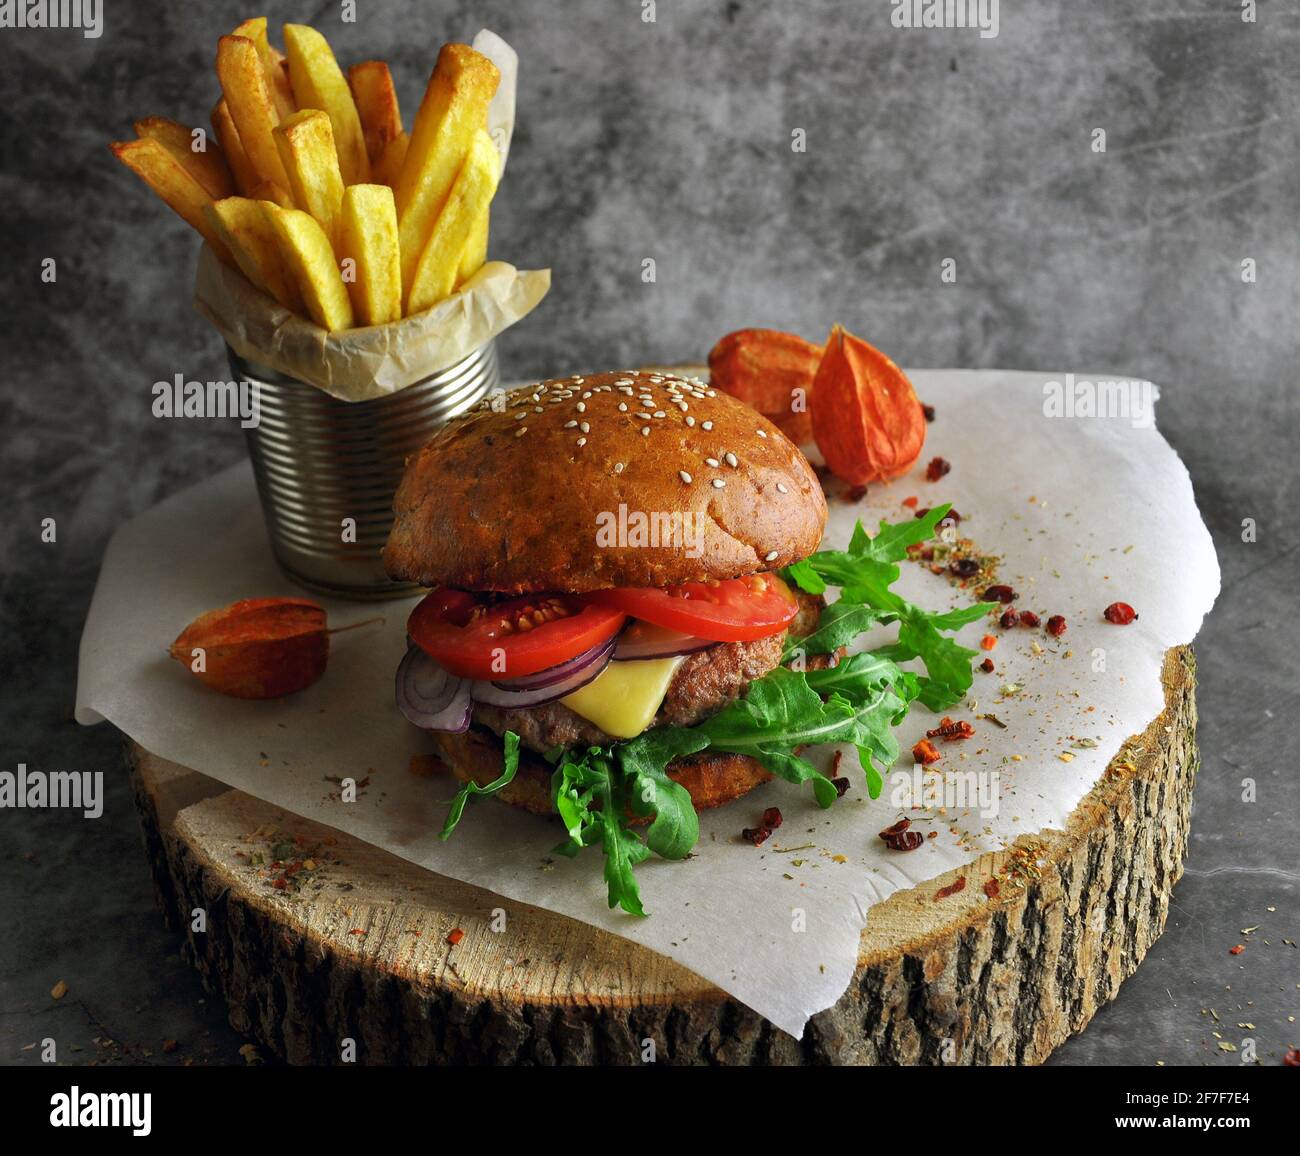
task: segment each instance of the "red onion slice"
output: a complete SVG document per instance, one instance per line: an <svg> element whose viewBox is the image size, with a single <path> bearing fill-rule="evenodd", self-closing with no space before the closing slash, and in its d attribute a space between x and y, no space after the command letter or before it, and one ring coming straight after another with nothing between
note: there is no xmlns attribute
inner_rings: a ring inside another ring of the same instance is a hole
<svg viewBox="0 0 1300 1156"><path fill-rule="evenodd" d="M495 682L480 680L473 682L471 692L474 701L506 709L523 709L538 706L559 699L588 684L604 671L614 651L614 638L566 662L528 676L506 682Z"/></svg>
<svg viewBox="0 0 1300 1156"><path fill-rule="evenodd" d="M639 620L634 620L619 636L614 655L615 661L644 660L679 656L717 645L714 641L676 631Z"/></svg>
<svg viewBox="0 0 1300 1156"><path fill-rule="evenodd" d="M469 728L472 705L469 681L458 678L447 671L417 645L411 645L397 670L395 682L396 704L406 718L416 726L429 730L462 733Z"/></svg>
<svg viewBox="0 0 1300 1156"><path fill-rule="evenodd" d="M502 690L515 692L542 689L567 680L574 674L612 653L616 644L616 636L612 635L607 640L564 662L529 675L507 680L493 680L493 685Z"/></svg>

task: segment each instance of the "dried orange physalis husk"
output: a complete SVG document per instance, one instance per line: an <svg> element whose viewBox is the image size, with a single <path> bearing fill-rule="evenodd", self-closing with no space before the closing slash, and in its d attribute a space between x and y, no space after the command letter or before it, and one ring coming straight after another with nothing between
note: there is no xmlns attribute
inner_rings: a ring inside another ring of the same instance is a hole
<svg viewBox="0 0 1300 1156"><path fill-rule="evenodd" d="M918 459L926 437L925 415L909 380L893 361L864 341L847 333L838 325L833 328L818 368L812 393L812 427L816 443L832 473L847 483L858 485L887 480L905 473Z"/></svg>
<svg viewBox="0 0 1300 1156"><path fill-rule="evenodd" d="M710 384L738 398L771 420L799 445L811 442L813 434L809 410L815 374L822 352L821 348L796 335L769 329L743 329L724 336L709 353Z"/></svg>
<svg viewBox="0 0 1300 1156"><path fill-rule="evenodd" d="M202 614L188 626L170 647L170 655L186 665L203 683L224 694L247 699L275 699L311 686L324 674L330 646L324 609L312 601L294 598L259 598L239 601L225 607Z"/></svg>

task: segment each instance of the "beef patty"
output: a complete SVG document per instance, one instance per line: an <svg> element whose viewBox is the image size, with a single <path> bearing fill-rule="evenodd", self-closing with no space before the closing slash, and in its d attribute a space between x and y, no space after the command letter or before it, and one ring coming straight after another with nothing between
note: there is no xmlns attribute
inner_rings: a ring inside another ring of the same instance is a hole
<svg viewBox="0 0 1300 1156"><path fill-rule="evenodd" d="M799 593L800 611L786 632L749 642L720 643L688 655L675 672L652 726L670 725L691 726L716 713L746 690L747 685L779 665L787 636L809 634L815 627L825 601L819 597ZM524 709L508 709L475 703L472 720L501 736L508 730L516 732L524 746L540 753L557 746L584 745L607 745L618 740L558 701Z"/></svg>

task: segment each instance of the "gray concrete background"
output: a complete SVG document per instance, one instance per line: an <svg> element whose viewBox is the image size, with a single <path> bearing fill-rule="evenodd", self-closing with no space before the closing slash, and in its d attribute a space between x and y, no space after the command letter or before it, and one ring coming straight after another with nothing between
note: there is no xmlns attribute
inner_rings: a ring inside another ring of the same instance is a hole
<svg viewBox="0 0 1300 1156"><path fill-rule="evenodd" d="M1164 936L1115 1001L1054 1062L1238 1065L1217 1043L1254 1039L1264 1065L1300 1041L1297 936L1296 609L1297 395L1292 378L1300 287L1296 156L1300 4L1261 0L1257 24L1242 23L1235 0L1139 6L1124 2L1003 4L996 40L961 30L896 31L886 2L661 2L650 25L639 3L361 3L356 25L339 25L337 5L262 4L274 22L305 19L327 32L344 64L375 55L391 60L409 122L437 45L492 26L522 54L519 132L494 213L493 256L555 270L552 296L500 344L506 375L521 377L646 361L698 359L728 329L765 323L819 338L838 319L907 365L1108 370L1161 381L1160 425L1187 462L1224 566L1224 596L1199 640L1202 765L1189 862ZM25 1045L54 1035L65 1059L238 1062L238 1039L202 993L155 914L115 733L71 723L77 641L104 544L120 522L243 454L234 425L152 420L149 386L178 372L200 379L224 373L219 341L189 306L195 238L107 154L137 115L162 114L202 124L215 97L214 40L252 10L231 3L107 3L105 34L0 30L0 186L6 267L0 408L5 515L0 522L0 668L4 676L4 764L110 771L107 814L93 823L62 813L0 812L0 1063L37 1063ZM58 517L58 545L39 543L42 517ZM58 261L57 284L40 283L40 261ZM1243 778L1258 782L1258 802L1241 802ZM956 260L956 284L940 283L943 259ZM1245 517L1257 520L1258 542L1240 540ZM1106 154L1089 149L1095 128L1107 130ZM1257 283L1242 283L1243 259L1257 261ZM72 990L57 1004L46 993L61 978ZM791 151L793 130L806 130L807 152ZM641 281L643 259L656 261L656 283ZM1227 954L1257 924L1244 954Z"/></svg>

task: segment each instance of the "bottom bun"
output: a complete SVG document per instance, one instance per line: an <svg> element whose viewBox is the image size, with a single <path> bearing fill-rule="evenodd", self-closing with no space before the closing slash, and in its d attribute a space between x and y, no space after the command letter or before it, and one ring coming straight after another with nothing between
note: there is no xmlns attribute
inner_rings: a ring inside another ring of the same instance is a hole
<svg viewBox="0 0 1300 1156"><path fill-rule="evenodd" d="M721 752L706 752L675 759L667 768L668 776L686 788L697 811L717 807L741 797L774 776L750 756ZM487 730L473 727L461 734L433 732L440 756L459 780L485 786L500 776L503 763L503 744L499 737ZM536 754L521 747L519 765L515 778L495 795L499 799L537 814L552 814L551 793L552 767Z"/></svg>

